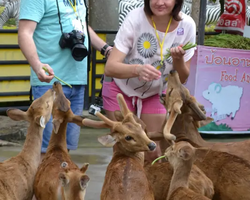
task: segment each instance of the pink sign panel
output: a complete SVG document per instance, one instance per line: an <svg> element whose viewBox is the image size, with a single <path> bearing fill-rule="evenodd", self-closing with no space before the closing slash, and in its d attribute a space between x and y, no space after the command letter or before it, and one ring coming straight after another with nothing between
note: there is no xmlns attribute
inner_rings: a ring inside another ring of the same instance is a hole
<svg viewBox="0 0 250 200"><path fill-rule="evenodd" d="M208 116L214 118L213 122L201 128L199 132L208 133L250 133L250 51L201 46L198 46L196 53L192 60L191 67L190 76L186 85L186 86L199 102L204 105Z"/></svg>

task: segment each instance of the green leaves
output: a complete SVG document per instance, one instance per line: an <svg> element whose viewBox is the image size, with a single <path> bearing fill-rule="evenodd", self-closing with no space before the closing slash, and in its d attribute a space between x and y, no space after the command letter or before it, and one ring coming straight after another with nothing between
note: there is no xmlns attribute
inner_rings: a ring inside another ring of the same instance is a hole
<svg viewBox="0 0 250 200"><path fill-rule="evenodd" d="M188 50L197 46L197 45L190 42L187 43L181 48L186 51L187 50ZM165 50L168 52L164 57L163 62L162 60L161 63L162 66L163 64L164 59L165 60L166 60L171 56L170 49Z"/></svg>

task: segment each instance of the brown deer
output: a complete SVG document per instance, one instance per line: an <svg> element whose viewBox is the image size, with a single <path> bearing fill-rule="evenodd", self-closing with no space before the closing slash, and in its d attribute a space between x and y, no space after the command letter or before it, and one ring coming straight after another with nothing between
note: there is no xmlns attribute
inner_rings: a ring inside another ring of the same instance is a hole
<svg viewBox="0 0 250 200"><path fill-rule="evenodd" d="M148 179L152 187L155 199L156 200L166 200L169 188L171 178L173 174L173 169L169 163L170 162L158 163L153 164L155 165L150 165L152 164L147 162L145 163L144 164L144 168ZM188 188L199 194L201 194L211 199L214 194L213 185L213 184L209 178L195 165L193 165L190 174L188 182ZM115 111L115 116L117 121L122 121L123 119L122 115L120 111ZM134 114L134 118L137 122L141 124L143 129L146 131L146 125L135 115ZM163 137L162 133L159 133L153 136L154 139L162 139ZM147 132L146 133L152 136L155 133Z"/></svg>
<svg viewBox="0 0 250 200"><path fill-rule="evenodd" d="M160 163L154 163L156 164L152 165L149 163L145 163L144 169L145 169L147 177L152 187L155 199L156 200L166 200L169 191L170 183L173 173L173 168L170 164L169 162L164 162ZM210 199L212 198L214 194L213 185L212 181L195 165L193 165L191 169L190 175L188 179L188 188L198 194L200 194L209 198Z"/></svg>
<svg viewBox="0 0 250 200"><path fill-rule="evenodd" d="M204 106L198 103L194 97L190 95L188 90L185 86L181 84L177 71L172 70L169 76L168 81L168 85L165 97L162 97L162 102L166 109L170 112L170 116L168 119L163 131L165 139L176 139L176 141L184 140L188 140L193 146L201 146L211 148L211 149L230 153L246 160L250 162L250 154L246 153L250 147L250 140L248 140L237 142L229 142L225 143L221 142L208 142L203 139L197 129L199 127L203 124L204 125L212 121L213 119L205 116ZM149 133L149 136L151 139L156 138L160 138L161 133ZM162 149L166 149L167 145ZM171 131L172 134L170 134L170 129ZM183 109L178 109L183 107Z"/></svg>
<svg viewBox="0 0 250 200"><path fill-rule="evenodd" d="M67 148L66 139L66 131L68 122L79 124L77 125L82 126L82 117L74 115L70 107L70 102L65 96L62 89L62 85L58 82L54 82L53 88L56 92L56 97L54 101L52 113L53 121L53 130L45 156L42 161L38 169L35 179L34 186L34 190L35 196L37 200L56 200L60 199L65 200L84 200L86 191L87 184L90 178L85 174L89 164L85 164L80 170L78 167L71 159L68 152Z"/></svg>
<svg viewBox="0 0 250 200"><path fill-rule="evenodd" d="M28 200L32 199L33 193L33 185L35 177L40 161L41 148L43 131L47 122L50 120L53 103L55 93L53 89L49 89L45 94L38 99L34 100L26 112L22 111L18 109L9 109L6 114L12 119L16 121L25 120L29 122L29 126L27 132L26 139L22 151L18 155L7 160L0 164L0 200Z"/></svg>
<svg viewBox="0 0 250 200"><path fill-rule="evenodd" d="M151 140L147 136L141 125L134 119L132 111L130 112L122 95L118 93L117 97L123 117L122 117L121 121L113 121L107 118L100 113L96 114L101 120L105 122L107 127L111 128L111 133L105 136L99 137L99 142L106 146L114 146L114 150L112 159L107 168L105 179L101 194L101 200L153 200L154 196L148 181L143 167L144 159L144 155L143 151L152 151L156 148L156 144ZM87 126L91 126L91 120L85 118L82 123ZM92 127L98 127L98 122L93 122Z"/></svg>
<svg viewBox="0 0 250 200"><path fill-rule="evenodd" d="M189 189L189 178L193 164L196 158L195 149L187 142L182 141L184 142L180 142L176 143L168 148L167 149L165 153L165 156L173 168L173 173L168 193L167 200L181 200L179 199L188 200L206 200L210 199L201 194L195 193L193 190ZM214 191L214 187L213 189L212 184L211 180L208 186L212 186L210 188L212 194ZM209 198L212 199L212 196Z"/></svg>
<svg viewBox="0 0 250 200"><path fill-rule="evenodd" d="M250 176L249 174L250 166L249 162L241 157L221 150L217 150L216 148L206 147L208 149L200 148L196 149L196 155L197 159L194 164L201 169L206 176L212 181L214 185L214 189L215 193L213 199L216 200L250 199L250 193L248 189L250 185ZM171 128L171 132L178 135L176 141L186 140L190 142L194 146L200 146L193 142L192 137L191 139L186 137L187 134L193 134L198 133L197 127L198 127L202 118L193 111L188 104L183 104L181 111L174 123L173 127ZM168 183L160 181L166 179L159 179L158 183L160 186ZM201 106L197 103L198 107ZM157 169L155 173L157 175ZM195 100L193 97L193 101Z"/></svg>

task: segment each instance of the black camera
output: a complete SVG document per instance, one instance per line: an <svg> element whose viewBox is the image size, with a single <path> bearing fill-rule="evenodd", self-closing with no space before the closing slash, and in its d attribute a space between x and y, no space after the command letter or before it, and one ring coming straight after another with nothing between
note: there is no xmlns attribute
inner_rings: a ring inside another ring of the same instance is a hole
<svg viewBox="0 0 250 200"><path fill-rule="evenodd" d="M95 97L95 103L90 105L89 110L88 109L89 114L94 115L95 117L96 112L101 112L101 113L105 112L103 110L103 104L102 97Z"/></svg>
<svg viewBox="0 0 250 200"><path fill-rule="evenodd" d="M70 48L72 53L73 58L77 61L82 61L89 53L85 45L84 44L85 37L83 33L79 31L73 30L72 32L68 33L63 33L60 39L59 44L61 48Z"/></svg>

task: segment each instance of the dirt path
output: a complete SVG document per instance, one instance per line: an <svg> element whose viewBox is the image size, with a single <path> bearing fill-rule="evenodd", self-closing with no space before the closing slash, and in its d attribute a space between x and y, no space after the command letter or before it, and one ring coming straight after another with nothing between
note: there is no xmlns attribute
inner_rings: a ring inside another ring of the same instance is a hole
<svg viewBox="0 0 250 200"><path fill-rule="evenodd" d="M15 121L11 119L7 116L0 115L0 146L6 145L10 145L12 143L7 143L10 142L17 142L25 139L25 135L27 131L28 123L29 122L23 121ZM7 140L8 142L6 142Z"/></svg>

